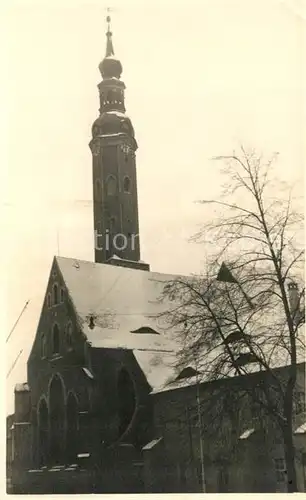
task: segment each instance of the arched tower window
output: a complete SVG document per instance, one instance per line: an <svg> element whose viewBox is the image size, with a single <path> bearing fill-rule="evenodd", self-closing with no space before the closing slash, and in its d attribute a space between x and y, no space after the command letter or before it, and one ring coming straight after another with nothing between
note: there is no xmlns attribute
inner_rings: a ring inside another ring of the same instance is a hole
<svg viewBox="0 0 306 500"><path fill-rule="evenodd" d="M130 179L127 175L126 177L125 175L123 183L123 188L125 193L130 193L131 183Z"/></svg>
<svg viewBox="0 0 306 500"><path fill-rule="evenodd" d="M96 179L95 184L95 197L97 201L101 201L102 196L102 192L101 183L100 179Z"/></svg>
<svg viewBox="0 0 306 500"><path fill-rule="evenodd" d="M117 188L117 183L116 178L112 175L111 175L107 178L106 185L106 189L107 195L112 196L116 194Z"/></svg>
<svg viewBox="0 0 306 500"><path fill-rule="evenodd" d="M51 295L49 292L47 295L47 307L50 308L52 304L51 301Z"/></svg>
<svg viewBox="0 0 306 500"><path fill-rule="evenodd" d="M64 299L65 293L63 288L61 288L60 295L60 300L62 304L64 301Z"/></svg>
<svg viewBox="0 0 306 500"><path fill-rule="evenodd" d="M55 284L53 286L53 304L56 305L58 304L58 286L59 285Z"/></svg>
<svg viewBox="0 0 306 500"><path fill-rule="evenodd" d="M113 234L115 229L116 222L116 218L113 216L109 218L109 230L110 234Z"/></svg>
<svg viewBox="0 0 306 500"><path fill-rule="evenodd" d="M45 334L43 333L41 337L41 358L45 358L46 356L46 341L47 339Z"/></svg>
<svg viewBox="0 0 306 500"><path fill-rule="evenodd" d="M60 351L60 335L59 328L57 324L54 324L52 334L52 350L53 354L58 354Z"/></svg>

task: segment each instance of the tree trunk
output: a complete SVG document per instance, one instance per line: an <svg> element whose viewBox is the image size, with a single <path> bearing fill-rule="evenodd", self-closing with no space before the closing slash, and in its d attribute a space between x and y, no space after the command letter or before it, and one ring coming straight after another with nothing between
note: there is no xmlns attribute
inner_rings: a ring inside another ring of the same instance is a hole
<svg viewBox="0 0 306 500"><path fill-rule="evenodd" d="M287 471L287 486L288 492L298 492L297 485L297 481L295 465L295 450L293 440L292 426L286 425L283 430L284 447L285 459Z"/></svg>

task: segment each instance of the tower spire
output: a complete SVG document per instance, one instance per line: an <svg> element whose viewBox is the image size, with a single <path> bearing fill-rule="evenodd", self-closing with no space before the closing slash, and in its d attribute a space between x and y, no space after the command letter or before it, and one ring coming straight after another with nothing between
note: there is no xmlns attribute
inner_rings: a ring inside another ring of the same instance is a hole
<svg viewBox="0 0 306 500"><path fill-rule="evenodd" d="M106 18L107 25L106 40L106 51L104 59L100 63L99 67L103 80L113 78L120 79L122 71L122 66L120 61L115 57L114 52L112 37L112 33L110 24L111 22L111 18L109 14Z"/></svg>
<svg viewBox="0 0 306 500"><path fill-rule="evenodd" d="M95 250L95 261L146 270L150 269L148 265L140 261L140 252L137 189L136 156L137 144L131 119L125 113L125 104L124 99L125 83L121 80L122 68L120 60L115 56L113 47L110 14L106 18L107 25L106 38L106 54L98 66L103 80L98 84L100 103L99 116L94 122L92 128L92 138L90 145L93 157L93 179Z"/></svg>
<svg viewBox="0 0 306 500"><path fill-rule="evenodd" d="M106 51L106 57L110 57L110 56L114 55L114 51L112 39L112 33L110 28L111 18L109 14L106 19L107 23L107 30L106 34L107 38Z"/></svg>

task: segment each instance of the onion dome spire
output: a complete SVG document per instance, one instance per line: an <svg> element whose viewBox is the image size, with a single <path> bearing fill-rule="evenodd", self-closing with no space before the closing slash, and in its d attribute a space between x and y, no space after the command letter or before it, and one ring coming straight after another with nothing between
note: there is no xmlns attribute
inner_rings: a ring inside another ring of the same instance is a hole
<svg viewBox="0 0 306 500"><path fill-rule="evenodd" d="M122 67L121 63L114 55L114 51L112 37L112 33L110 29L110 24L111 20L110 16L107 16L106 20L108 24L108 28L106 34L107 39L106 46L106 52L105 57L99 65L99 69L103 78L103 79L107 79L114 78L120 79L122 71Z"/></svg>

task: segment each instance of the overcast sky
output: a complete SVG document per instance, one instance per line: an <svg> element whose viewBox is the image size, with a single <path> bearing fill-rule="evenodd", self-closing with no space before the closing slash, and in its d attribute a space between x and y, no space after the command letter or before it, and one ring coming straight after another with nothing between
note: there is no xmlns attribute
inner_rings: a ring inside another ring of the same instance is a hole
<svg viewBox="0 0 306 500"><path fill-rule="evenodd" d="M240 142L267 154L278 151L279 177L293 183L301 179L306 132L303 120L303 87L306 81L302 63L306 58L303 34L303 1L248 0L164 1L149 2L108 2L112 9L112 27L115 52L123 64L122 78L126 85L126 109L133 123L139 148L137 156L141 254L152 270L170 273L188 273L202 270L205 261L204 248L186 241L209 215L207 207L194 204L196 199L217 196L222 182L215 163L209 160L214 155L229 154ZM106 1L83 2L63 0L43 1L12 1L7 8L9 39L9 67L7 85L7 98L10 123L8 185L5 195L8 235L6 269L9 280L8 332L26 301L30 298L27 329L17 328L8 344L8 368L20 349L24 351L9 379L9 392L17 381L24 382L27 356L35 334L35 326L53 254L93 260L92 184L91 155L88 145L93 121L98 115L99 102L97 85L100 80L98 65L105 53Z"/></svg>

